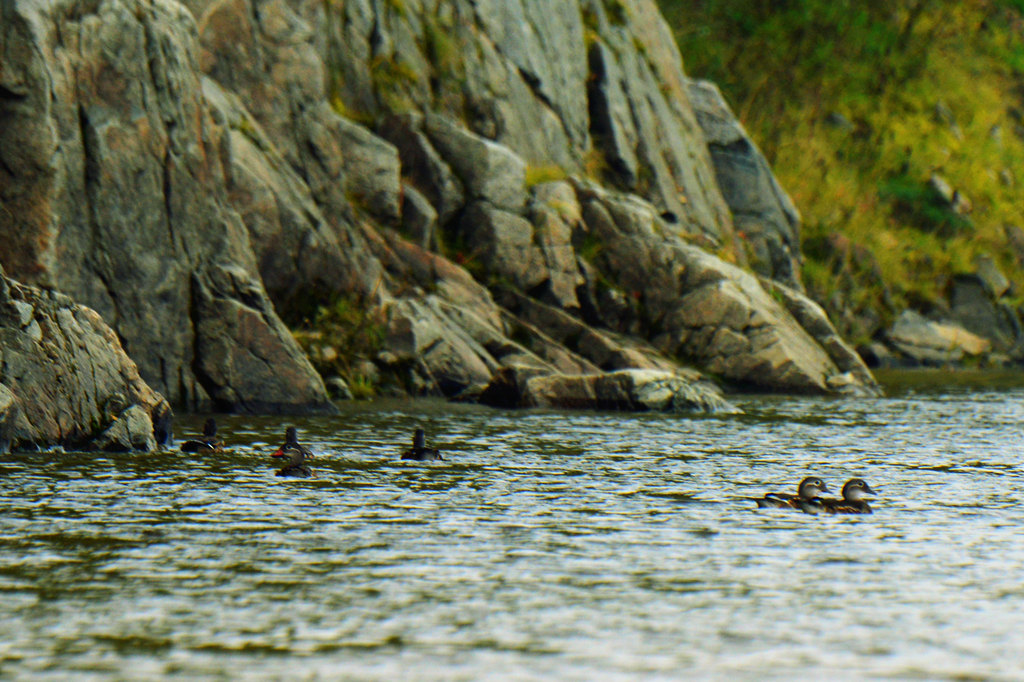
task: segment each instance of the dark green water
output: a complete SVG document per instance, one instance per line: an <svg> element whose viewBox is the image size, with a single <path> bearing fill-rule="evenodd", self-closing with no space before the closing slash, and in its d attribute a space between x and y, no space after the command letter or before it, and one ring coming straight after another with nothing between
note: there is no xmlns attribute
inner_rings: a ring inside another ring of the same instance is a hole
<svg viewBox="0 0 1024 682"><path fill-rule="evenodd" d="M0 543L0 677L43 679L535 679L767 679L811 674L846 679L1021 679L1024 675L1024 509L1021 505L1024 389L969 387L943 393L903 383L896 397L865 401L753 397L740 400L746 416L709 418L615 414L511 412L438 403L407 402L344 407L341 417L294 422L317 455L315 480L276 479L268 454L282 440L282 420L228 417L219 420L233 453L208 459L180 455L112 456L55 453L7 456L2 462ZM793 487L808 472L818 473L836 490L850 475L864 476L880 495L874 516L813 517L793 512L754 512L745 497ZM397 461L415 426L422 424L450 461L428 465ZM178 419L178 436L196 432L202 416Z"/></svg>

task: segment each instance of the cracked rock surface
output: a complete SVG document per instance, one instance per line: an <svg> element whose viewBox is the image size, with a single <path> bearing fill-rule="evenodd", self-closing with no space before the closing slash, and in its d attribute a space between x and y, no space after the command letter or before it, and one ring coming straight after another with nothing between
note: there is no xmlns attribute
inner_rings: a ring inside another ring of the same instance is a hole
<svg viewBox="0 0 1024 682"><path fill-rule="evenodd" d="M749 143L722 101L703 99L686 78L672 37L653 0L570 0L556 13L542 0L464 0L324 3L317 0L105 0L96 2L10 0L0 23L0 231L3 267L20 281L61 291L97 311L117 335L144 380L176 406L255 412L320 412L332 410L324 385L288 330L318 306L345 296L360 300L387 329L375 368L406 377L411 392L472 398L508 367L526 367L545 376L587 376L623 370L659 370L698 384L702 369L738 385L774 390L838 393L877 392L875 381L798 286L798 218L758 155L726 158L754 175L724 181L720 151ZM735 230L754 216L762 227Z"/></svg>
<svg viewBox="0 0 1024 682"><path fill-rule="evenodd" d="M69 449L95 449L111 451L152 450L171 438L171 410L166 400L141 379L136 366L123 350L115 334L93 310L76 304L64 295L26 286L6 277L0 269L0 451L59 445Z"/></svg>

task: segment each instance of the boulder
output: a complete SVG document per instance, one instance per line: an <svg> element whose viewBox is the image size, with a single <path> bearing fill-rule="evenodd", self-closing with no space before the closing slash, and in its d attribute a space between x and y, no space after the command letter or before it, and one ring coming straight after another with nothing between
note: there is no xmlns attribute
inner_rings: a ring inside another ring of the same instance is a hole
<svg viewBox="0 0 1024 682"><path fill-rule="evenodd" d="M481 395L480 402L502 406L631 411L689 412L723 414L735 414L741 411L725 400L713 385L705 381L696 373L683 373L655 370L622 370L609 373L585 375L541 374L532 369L506 368L497 374Z"/></svg>
<svg viewBox="0 0 1024 682"><path fill-rule="evenodd" d="M979 254L974 260L977 276L981 280L992 299L999 299L1010 290L1011 284L1008 278L1003 273L990 255L984 254Z"/></svg>
<svg viewBox="0 0 1024 682"><path fill-rule="evenodd" d="M994 350L1004 353L1021 354L1020 348L1024 341L1024 337L1019 318L1009 305L996 302L992 296L992 285L979 275L958 275L951 279L949 297L950 305L949 316L952 322L959 325L969 332L990 341Z"/></svg>
<svg viewBox="0 0 1024 682"><path fill-rule="evenodd" d="M332 376L325 379L325 385L332 398L336 400L354 400L354 396L347 382L342 378L338 376Z"/></svg>
<svg viewBox="0 0 1024 682"><path fill-rule="evenodd" d="M93 449L109 452L151 451L156 448L156 443L152 433L152 423L149 416L143 408L137 405L133 405L122 412L120 416L89 445Z"/></svg>
<svg viewBox="0 0 1024 682"><path fill-rule="evenodd" d="M192 295L197 358L195 370L217 410L256 413L291 413L295 412L333 414L337 411L330 401L324 384L284 324L276 317L259 281L242 268L224 265L210 267L194 275Z"/></svg>
<svg viewBox="0 0 1024 682"><path fill-rule="evenodd" d="M422 192L437 213L439 224L444 226L456 216L466 202L466 194L462 182L434 147L423 131L423 116L416 114L404 114L390 117L384 121L380 131L397 149L401 162L403 175L413 187Z"/></svg>
<svg viewBox="0 0 1024 682"><path fill-rule="evenodd" d="M116 336L95 311L73 302L68 296L27 286L5 277L0 270L0 450L61 446L68 449L151 450L171 439L171 411L167 401L140 378L136 365L127 357Z"/></svg>
<svg viewBox="0 0 1024 682"><path fill-rule="evenodd" d="M931 173L927 185L934 201L957 215L965 216L973 210L973 206L969 198L957 189L954 189L946 178L936 173Z"/></svg>
<svg viewBox="0 0 1024 682"><path fill-rule="evenodd" d="M988 353L992 347L991 342L966 330L958 325L931 321L913 310L905 310L895 321L886 335L892 346L912 360L927 365L942 365L959 361L966 356L979 356Z"/></svg>
<svg viewBox="0 0 1024 682"><path fill-rule="evenodd" d="M648 204L638 198L611 193L587 181L575 181L583 206L583 218L590 237L602 245L592 264L611 283L627 295L628 304L651 336L652 344L666 356L687 358L700 368L736 383L759 388L817 393L858 392L878 393L880 389L850 349L833 344L838 339L821 310L802 303L797 310L815 332L810 334L795 315L768 293L755 276L689 243ZM852 382L830 380L857 368ZM833 347L830 354L815 338L815 333Z"/></svg>
<svg viewBox="0 0 1024 682"><path fill-rule="evenodd" d="M433 306L434 299L428 296L422 301L405 298L396 300L385 306L387 332L386 345L399 362L414 364L442 395L454 396L472 385L486 383L497 366L486 350Z"/></svg>
<svg viewBox="0 0 1024 682"><path fill-rule="evenodd" d="M522 216L502 210L487 202L477 201L468 206L460 219L459 232L467 247L466 259L478 259L488 278L508 280L519 289L529 290L550 279L543 252L534 241L534 229L532 224Z"/></svg>
<svg viewBox="0 0 1024 682"><path fill-rule="evenodd" d="M678 369L678 364L664 357L658 350L639 340L617 334L609 330L592 327L566 312L526 296L507 291L500 299L506 308L515 313L518 321L542 329L547 336L579 357L584 358L593 369L593 373L626 369L654 369L672 371Z"/></svg>
<svg viewBox="0 0 1024 682"><path fill-rule="evenodd" d="M868 395L877 395L881 393L881 389L860 354L846 343L837 331L820 305L801 292L767 279L762 279L762 285L773 297L777 297L796 320L818 343L829 356L841 373L832 375L826 380L830 388L842 393L862 393Z"/></svg>
<svg viewBox="0 0 1024 682"><path fill-rule="evenodd" d="M9 452L11 443L17 436L17 428L21 412L16 396L4 385L0 383L0 455Z"/></svg>
<svg viewBox="0 0 1024 682"><path fill-rule="evenodd" d="M508 408L524 407L524 397L527 391L527 383L531 378L551 375L548 370L527 365L510 365L499 369L476 397L477 402L495 407Z"/></svg>
<svg viewBox="0 0 1024 682"><path fill-rule="evenodd" d="M427 114L424 119L424 130L434 147L459 178L467 192L467 200L483 200L503 210L520 211L525 203L525 162L509 148L486 139L467 130L452 120L436 114Z"/></svg>
<svg viewBox="0 0 1024 682"><path fill-rule="evenodd" d="M425 249L432 251L438 251L438 237L437 233L438 219L438 214L427 198L411 184L403 184L402 225L402 231L415 243Z"/></svg>
<svg viewBox="0 0 1024 682"><path fill-rule="evenodd" d="M1007 243L1018 265L1024 265L1024 230L1019 225L1011 224L1004 224L1004 233L1006 237Z"/></svg>
<svg viewBox="0 0 1024 682"><path fill-rule="evenodd" d="M535 239L541 251L547 275L547 290L541 293L541 297L561 308L569 310L578 310L580 306L576 290L584 283L572 242L573 229L581 220L580 208L571 185L566 182L543 183L533 189L529 209L530 219L534 227Z"/></svg>

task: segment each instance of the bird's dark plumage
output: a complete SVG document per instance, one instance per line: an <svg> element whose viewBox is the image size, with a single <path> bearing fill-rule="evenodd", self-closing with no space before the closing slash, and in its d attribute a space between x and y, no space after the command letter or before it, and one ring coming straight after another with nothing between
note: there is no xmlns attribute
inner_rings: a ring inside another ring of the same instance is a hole
<svg viewBox="0 0 1024 682"><path fill-rule="evenodd" d="M777 508L802 509L806 506L814 507L815 501L822 492L830 492L823 480L819 477L811 476L802 480L798 486L798 494L782 493L766 493L763 498L751 498L757 502L758 508Z"/></svg>
<svg viewBox="0 0 1024 682"><path fill-rule="evenodd" d="M222 452L224 445L224 441L217 436L217 425L215 419L211 417L206 420L203 430L203 435L198 438L189 440L184 442L181 447L181 452L194 453Z"/></svg>
<svg viewBox="0 0 1024 682"><path fill-rule="evenodd" d="M427 448L425 441L425 433L423 429L416 429L414 436L413 447L407 450L402 454L401 459L405 460L424 461L443 460L439 450L432 448Z"/></svg>
<svg viewBox="0 0 1024 682"><path fill-rule="evenodd" d="M874 496L876 494L863 479L855 478L845 482L842 491L842 499L832 498L818 498L817 502L821 506L820 510L813 510L809 513L845 514L873 514L872 509L864 497L868 495Z"/></svg>

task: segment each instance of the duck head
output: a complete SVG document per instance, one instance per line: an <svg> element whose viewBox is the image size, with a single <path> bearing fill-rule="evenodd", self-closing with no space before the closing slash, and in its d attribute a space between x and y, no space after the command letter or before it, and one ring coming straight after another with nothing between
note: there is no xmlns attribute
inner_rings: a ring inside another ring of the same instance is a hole
<svg viewBox="0 0 1024 682"><path fill-rule="evenodd" d="M301 448L298 443L297 436L297 429L294 427L287 427L285 435L285 443L276 450L271 456L274 457L288 457L291 455L287 454L292 449L301 451Z"/></svg>
<svg viewBox="0 0 1024 682"><path fill-rule="evenodd" d="M217 432L217 425L215 419L211 417L207 419L204 425L203 430L203 435L207 437L212 437L216 436Z"/></svg>
<svg viewBox="0 0 1024 682"><path fill-rule="evenodd" d="M868 495L874 496L876 494L863 479L854 478L845 483L842 490L843 499L852 502L858 502Z"/></svg>
<svg viewBox="0 0 1024 682"><path fill-rule="evenodd" d="M418 450L426 448L425 440L425 431L421 428L417 428L414 435L413 448Z"/></svg>
<svg viewBox="0 0 1024 682"><path fill-rule="evenodd" d="M812 476L806 478L801 481L798 487L798 497L805 499L811 499L819 496L823 493L831 492L825 483L821 478Z"/></svg>
<svg viewBox="0 0 1024 682"><path fill-rule="evenodd" d="M305 458L305 456L301 448L299 448L284 446L271 455L275 458L289 458L288 467L303 465Z"/></svg>

